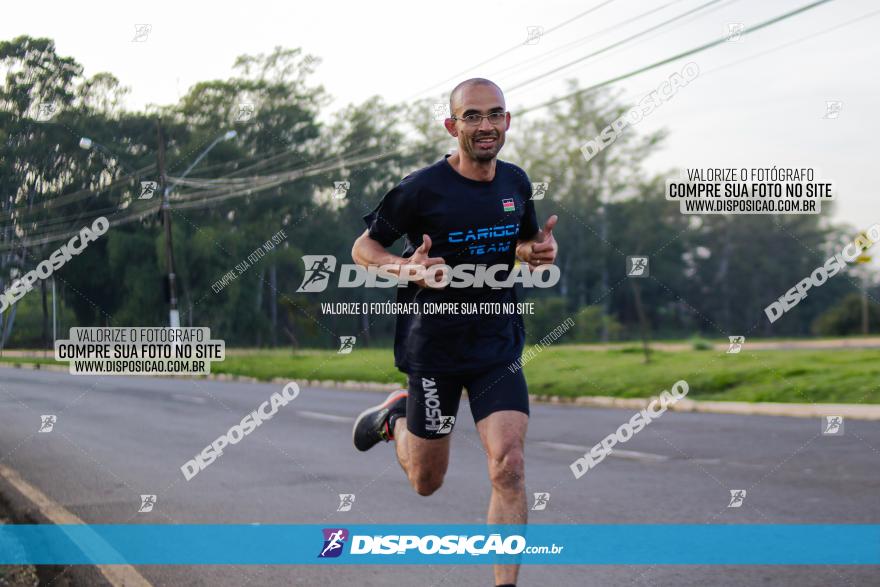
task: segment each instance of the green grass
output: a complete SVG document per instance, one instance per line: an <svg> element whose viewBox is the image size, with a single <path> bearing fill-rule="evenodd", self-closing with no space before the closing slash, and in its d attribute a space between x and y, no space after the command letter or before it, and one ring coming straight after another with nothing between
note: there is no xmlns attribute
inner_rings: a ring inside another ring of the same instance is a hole
<svg viewBox="0 0 880 587"><path fill-rule="evenodd" d="M0 358L0 363L15 364L54 364L65 365L68 364L55 361L51 356L46 358L40 357L26 357L4 356Z"/></svg>
<svg viewBox="0 0 880 587"><path fill-rule="evenodd" d="M303 350L294 354L289 350L275 350L228 352L225 361L212 363L211 372L244 375L266 380L278 377L296 379L346 381L368 381L384 383L404 382L406 377L393 366L393 352L388 349L356 349L351 354L341 355L334 351L312 350Z"/></svg>
<svg viewBox="0 0 880 587"><path fill-rule="evenodd" d="M644 397L653 395L680 379L688 381L690 399L763 402L880 403L880 353L875 350L822 350L756 351L730 355L715 351L652 352L650 364L644 364L643 355L628 351L581 352L565 347L549 348L526 365L525 370L532 393L563 396L596 395L623 397Z"/></svg>
<svg viewBox="0 0 880 587"><path fill-rule="evenodd" d="M685 379L690 386L690 399L762 402L880 403L880 352L870 349L755 351L731 355L717 351L652 352L652 361L646 365L638 347L607 351L586 351L560 345L545 349L526 364L525 369L531 393L569 397L592 395L623 397L649 397L669 388L678 379ZM296 379L404 383L404 376L395 369L391 349L357 349L349 355L340 355L333 351L305 350L293 353L289 350L230 350L225 361L212 363L212 372L242 375L267 380L277 377ZM52 359L26 359L4 356L0 361L52 363Z"/></svg>

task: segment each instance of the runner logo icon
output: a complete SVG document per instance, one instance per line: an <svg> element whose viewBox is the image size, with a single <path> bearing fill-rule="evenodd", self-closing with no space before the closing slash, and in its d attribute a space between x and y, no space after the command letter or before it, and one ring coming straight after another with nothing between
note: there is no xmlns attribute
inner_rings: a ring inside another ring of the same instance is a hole
<svg viewBox="0 0 880 587"><path fill-rule="evenodd" d="M356 336L340 336L340 347L337 354L350 354L354 348L356 341Z"/></svg>
<svg viewBox="0 0 880 587"><path fill-rule="evenodd" d="M736 508L741 507L747 494L747 490L730 490L730 501L727 507L730 508Z"/></svg>
<svg viewBox="0 0 880 587"><path fill-rule="evenodd" d="M147 513L152 511L155 505L158 497L154 494L142 494L140 495L142 503L139 508L138 513Z"/></svg>
<svg viewBox="0 0 880 587"><path fill-rule="evenodd" d="M154 181L141 181L141 192L137 199L152 199L158 187L158 182Z"/></svg>
<svg viewBox="0 0 880 587"><path fill-rule="evenodd" d="M323 547L317 558L333 558L338 557L342 554L345 541L349 538L349 533L347 529L340 528L336 529L322 529L324 538L323 543Z"/></svg>
<svg viewBox="0 0 880 587"><path fill-rule="evenodd" d="M52 431L57 420L57 416L53 415L41 415L41 424L38 430L39 433L48 433Z"/></svg>
<svg viewBox="0 0 880 587"><path fill-rule="evenodd" d="M630 277L649 277L648 257L629 256L626 258L627 264L627 275Z"/></svg>
<svg viewBox="0 0 880 587"><path fill-rule="evenodd" d="M549 502L550 496L551 495L547 492L536 493L533 494L535 501L531 509L533 511L540 511L545 510Z"/></svg>
<svg viewBox="0 0 880 587"><path fill-rule="evenodd" d="M842 416L825 416L824 418L822 432L823 435L842 435L844 424Z"/></svg>
<svg viewBox="0 0 880 587"><path fill-rule="evenodd" d="M745 336L729 336L729 340L730 344L726 354L739 354L745 341Z"/></svg>
<svg viewBox="0 0 880 587"><path fill-rule="evenodd" d="M350 188L350 181L334 181L334 186L333 199L342 199L346 197L347 192Z"/></svg>
<svg viewBox="0 0 880 587"><path fill-rule="evenodd" d="M455 420L455 416L441 416L441 423L439 427L436 431L437 434L449 434L452 430L454 426Z"/></svg>
<svg viewBox="0 0 880 587"><path fill-rule="evenodd" d="M532 200L540 200L544 199L546 192L549 188L549 180L544 182L532 182Z"/></svg>
<svg viewBox="0 0 880 587"><path fill-rule="evenodd" d="M329 282L329 278L334 272L336 265L336 260L335 256L329 255L304 255L303 260L305 268L305 274L297 293L310 293L321 292L325 290Z"/></svg>
<svg viewBox="0 0 880 587"><path fill-rule="evenodd" d="M350 511L352 509L353 503L355 499L355 494L339 494L340 503L337 509L338 512Z"/></svg>

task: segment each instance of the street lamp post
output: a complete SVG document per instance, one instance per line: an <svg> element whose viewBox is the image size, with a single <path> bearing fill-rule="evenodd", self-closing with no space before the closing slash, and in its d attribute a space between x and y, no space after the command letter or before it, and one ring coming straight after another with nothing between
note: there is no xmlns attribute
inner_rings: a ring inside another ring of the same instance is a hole
<svg viewBox="0 0 880 587"><path fill-rule="evenodd" d="M176 284L176 277L172 242L170 208L170 195L172 191L209 152L220 142L234 138L238 133L234 130L230 130L215 139L189 166L171 185L166 185L167 179L165 171L164 150L164 142L161 130L161 122L157 120L158 152L158 168L162 189L163 196L162 207L165 238L166 260L168 271L169 299L169 326L176 328L180 326L179 313L177 307ZM103 154L113 157L114 155L107 148L88 137L80 137L79 146L85 150L95 149Z"/></svg>
<svg viewBox="0 0 880 587"><path fill-rule="evenodd" d="M131 173L131 170L118 159L115 154L103 145L88 137L82 136L79 141L79 147L85 150L93 150L108 158L116 159L117 165L127 173ZM104 159L105 165L108 165L108 160Z"/></svg>
<svg viewBox="0 0 880 587"><path fill-rule="evenodd" d="M177 306L175 262L173 253L170 208L170 196L172 191L190 172L219 142L232 139L238 134L235 130L230 130L218 137L204 150L198 156L189 166L171 185L167 185L167 177L165 172L164 155L164 142L161 132L161 123L157 121L158 141L159 172L162 184L163 201L162 206L165 237L166 259L168 270L169 302L169 326L177 329L180 325L179 312Z"/></svg>

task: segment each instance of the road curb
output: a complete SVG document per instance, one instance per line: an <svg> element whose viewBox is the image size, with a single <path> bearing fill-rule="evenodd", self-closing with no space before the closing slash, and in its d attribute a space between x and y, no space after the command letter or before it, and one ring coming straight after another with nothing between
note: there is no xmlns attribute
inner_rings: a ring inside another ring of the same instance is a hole
<svg viewBox="0 0 880 587"><path fill-rule="evenodd" d="M217 374L212 373L207 375L189 376L167 375L149 375L153 377L161 377L179 379L191 379L196 378L217 381L248 383L261 383L286 384L293 381L302 387L327 387L347 389L387 392L402 389L402 384L392 383L367 382L350 380L342 381L293 379L276 377L268 380L247 376L223 373ZM61 372L69 372L69 366L60 365L18 362L0 362L0 367L5 366L29 370L41 370Z"/></svg>
<svg viewBox="0 0 880 587"><path fill-rule="evenodd" d="M745 415L780 416L806 418L816 418L824 416L842 416L846 418L875 421L880 419L880 404L827 404L773 403L765 402L761 403L716 401L708 401L681 399L667 408L672 411ZM571 404L586 407L593 407L641 410L646 407L653 398L621 398L601 396L584 396L573 398L554 396L530 396L531 400L540 403L560 405Z"/></svg>
<svg viewBox="0 0 880 587"><path fill-rule="evenodd" d="M667 408L677 412L686 412L814 418L831 415L854 419L876 421L880 420L880 404L771 403L767 402L758 403L729 401L710 401L682 399ZM270 383L283 385L293 381L301 387L326 388L384 392L388 392L403 388L401 384L372 382L292 379L276 377L270 380L262 380L254 377L228 374L209 374L197 376L206 380L252 383ZM646 407L652 398L622 398L606 396L587 396L571 397L552 395L530 395L530 401L543 404L640 410ZM68 366L16 362L12 363L0 363L0 366L8 365L16 368L70 372ZM177 376L161 376L173 378L190 378Z"/></svg>
<svg viewBox="0 0 880 587"><path fill-rule="evenodd" d="M17 471L0 463L0 490L8 503L12 514L28 523L87 526L86 522L49 497L20 476ZM126 564L112 565L71 565L64 567L63 573L72 574L74 584L116 587L152 587L151 583L144 578L134 566Z"/></svg>

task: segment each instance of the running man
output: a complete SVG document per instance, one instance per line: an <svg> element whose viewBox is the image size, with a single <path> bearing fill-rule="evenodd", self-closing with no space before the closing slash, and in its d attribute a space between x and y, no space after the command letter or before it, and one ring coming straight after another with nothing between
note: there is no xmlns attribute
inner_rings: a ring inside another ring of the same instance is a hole
<svg viewBox="0 0 880 587"><path fill-rule="evenodd" d="M395 365L408 376L408 390L394 392L381 404L363 412L354 424L353 439L358 450L365 451L381 441L394 441L398 459L416 493L428 497L441 486L449 461L450 434L454 426L462 390L466 387L473 417L488 459L488 474L492 487L487 523L492 524L525 524L527 519L523 450L529 415L528 390L521 370L507 368L521 356L524 344L524 326L520 314L459 314L427 315L423 313L397 316L395 339ZM558 217L551 216L539 231L528 175L517 166L497 159L511 121L501 89L488 79L476 78L461 82L450 95L450 117L445 120L446 130L458 140L458 151L408 176L387 194L365 220L368 229L355 241L351 255L361 266L388 265L507 265L496 279L503 280L517 258L533 268L556 261L557 245L552 233ZM513 288L429 288L423 279L398 289L398 303L488 302L517 302ZM519 565L495 565L495 585L512 586L516 583ZM402 257L385 250L401 237L406 237Z"/></svg>

